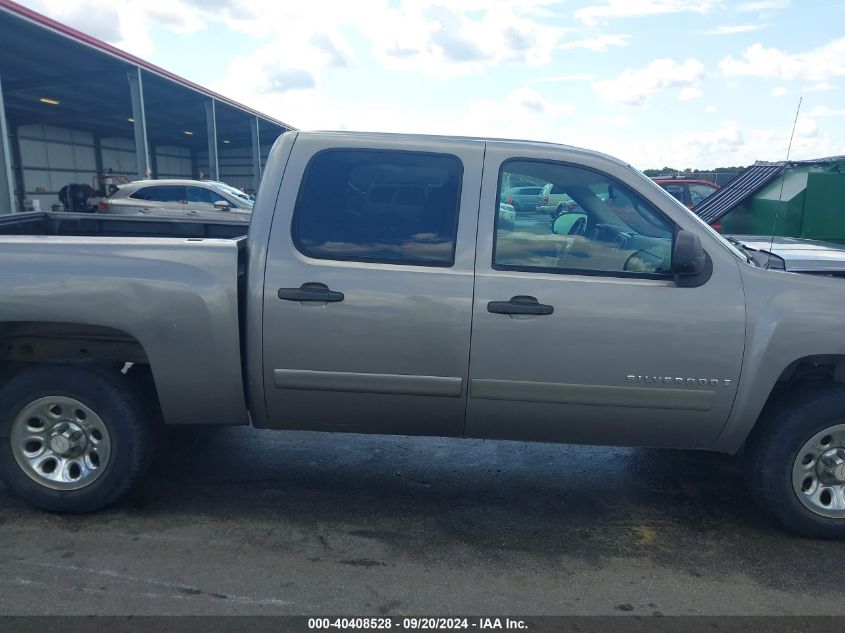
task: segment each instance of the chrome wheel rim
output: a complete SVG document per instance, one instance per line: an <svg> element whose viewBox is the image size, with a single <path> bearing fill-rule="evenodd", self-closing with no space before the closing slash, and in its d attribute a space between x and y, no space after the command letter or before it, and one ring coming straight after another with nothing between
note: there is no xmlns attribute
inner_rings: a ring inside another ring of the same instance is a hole
<svg viewBox="0 0 845 633"><path fill-rule="evenodd" d="M803 505L813 512L824 517L839 519L845 518L845 424L839 424L824 429L808 440L797 454L793 465L792 482L795 493Z"/></svg>
<svg viewBox="0 0 845 633"><path fill-rule="evenodd" d="M89 486L99 478L105 470L110 459L111 447L110 435L101 418L88 406L73 398L62 396L48 396L32 402L20 411L13 422L10 440L13 454L19 466L32 479L45 487L57 490L76 490Z"/></svg>

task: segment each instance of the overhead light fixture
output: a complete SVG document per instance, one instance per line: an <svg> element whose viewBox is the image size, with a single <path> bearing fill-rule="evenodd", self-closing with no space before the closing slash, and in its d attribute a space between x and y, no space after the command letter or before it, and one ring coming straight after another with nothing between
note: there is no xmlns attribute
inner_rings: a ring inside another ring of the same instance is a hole
<svg viewBox="0 0 845 633"><path fill-rule="evenodd" d="M223 140L222 142L225 144L230 144L231 141L229 140Z"/></svg>
<svg viewBox="0 0 845 633"><path fill-rule="evenodd" d="M185 135L192 136L193 134L193 132L191 131L187 131L187 130L183 132Z"/></svg>
<svg viewBox="0 0 845 633"><path fill-rule="evenodd" d="M43 97L39 99L39 101L46 104L54 105L58 105L61 103L57 100L52 99L44 97Z"/></svg>
<svg viewBox="0 0 845 633"><path fill-rule="evenodd" d="M128 122L133 123L135 122L134 119L135 118L129 117L127 120Z"/></svg>

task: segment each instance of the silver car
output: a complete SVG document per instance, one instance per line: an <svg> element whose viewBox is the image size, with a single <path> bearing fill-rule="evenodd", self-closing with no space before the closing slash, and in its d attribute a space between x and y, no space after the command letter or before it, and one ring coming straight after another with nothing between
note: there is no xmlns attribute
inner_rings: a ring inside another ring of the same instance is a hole
<svg viewBox="0 0 845 633"><path fill-rule="evenodd" d="M500 201L512 205L516 213L525 212L536 213L540 195L543 193L543 188L539 186L521 186L507 189L500 195Z"/></svg>
<svg viewBox="0 0 845 633"><path fill-rule="evenodd" d="M205 220L231 220L249 222L254 202L253 198L247 194L222 182L210 181L167 179L169 180L140 180L123 185L111 196L101 201L96 212L121 215L148 215L160 217L184 217Z"/></svg>
<svg viewBox="0 0 845 633"><path fill-rule="evenodd" d="M773 236L727 235L726 239L742 249L761 267L803 273L845 278L845 245L804 238Z"/></svg>

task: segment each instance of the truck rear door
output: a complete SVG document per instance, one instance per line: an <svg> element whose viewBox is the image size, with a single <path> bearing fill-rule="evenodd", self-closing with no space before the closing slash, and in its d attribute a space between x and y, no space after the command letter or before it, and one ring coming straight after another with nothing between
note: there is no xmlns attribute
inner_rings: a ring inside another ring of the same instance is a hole
<svg viewBox="0 0 845 633"><path fill-rule="evenodd" d="M475 141L414 140L411 150L406 137L339 135L300 135L293 146L278 196L269 241L265 276L263 325L264 373L268 427L427 435L462 435L464 423L472 306L474 253L484 143Z"/></svg>

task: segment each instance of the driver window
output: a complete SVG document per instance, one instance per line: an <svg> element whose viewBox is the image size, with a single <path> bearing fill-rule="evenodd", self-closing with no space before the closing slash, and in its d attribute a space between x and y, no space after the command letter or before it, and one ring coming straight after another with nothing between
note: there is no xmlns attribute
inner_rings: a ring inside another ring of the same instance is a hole
<svg viewBox="0 0 845 633"><path fill-rule="evenodd" d="M612 275L668 275L671 270L671 254L674 230L672 223L628 188L605 175L590 169L536 161L509 161L504 164L500 172L500 198L494 245L493 265L496 269L570 273L604 273ZM501 198L514 182L527 182L542 188L535 210L516 213Z"/></svg>

